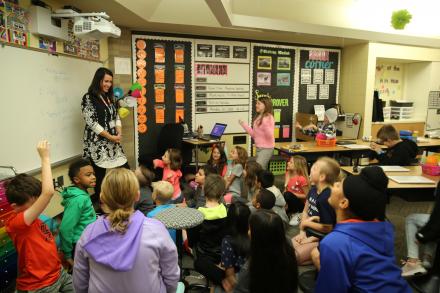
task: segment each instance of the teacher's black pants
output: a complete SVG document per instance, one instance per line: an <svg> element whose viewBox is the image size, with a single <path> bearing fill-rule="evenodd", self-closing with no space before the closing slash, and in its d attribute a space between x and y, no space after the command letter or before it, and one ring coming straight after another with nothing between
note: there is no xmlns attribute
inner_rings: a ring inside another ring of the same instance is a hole
<svg viewBox="0 0 440 293"><path fill-rule="evenodd" d="M106 174L107 169L106 168L102 168L96 165L93 161L94 160L90 160L92 166L94 170L96 178L96 184L95 189L94 187L95 192L93 196L91 196L92 204L93 202L94 207L100 206L99 203L99 198L101 187L102 182ZM130 169L128 162L121 166L119 167L122 168Z"/></svg>

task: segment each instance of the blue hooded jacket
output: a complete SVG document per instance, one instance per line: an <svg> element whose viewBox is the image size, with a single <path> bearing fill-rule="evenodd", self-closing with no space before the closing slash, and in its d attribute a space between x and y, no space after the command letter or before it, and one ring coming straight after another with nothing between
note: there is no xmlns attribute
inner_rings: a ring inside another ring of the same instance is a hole
<svg viewBox="0 0 440 293"><path fill-rule="evenodd" d="M319 273L315 289L315 292L368 292L383 293L412 292L407 283L401 276L401 269L395 264L394 249L394 237L393 228L391 224L387 222L347 222L337 224L331 233L328 234L320 243L320 257L321 269Z"/></svg>

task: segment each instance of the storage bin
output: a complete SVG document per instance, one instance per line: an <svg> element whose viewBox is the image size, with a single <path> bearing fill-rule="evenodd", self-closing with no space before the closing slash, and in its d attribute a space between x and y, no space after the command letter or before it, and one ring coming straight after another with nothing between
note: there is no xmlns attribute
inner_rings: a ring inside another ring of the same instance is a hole
<svg viewBox="0 0 440 293"><path fill-rule="evenodd" d="M283 159L274 159L276 160L271 160L269 163L269 171L270 171L275 175L284 175L286 171L287 164L285 160Z"/></svg>
<svg viewBox="0 0 440 293"><path fill-rule="evenodd" d="M390 106L395 107L411 107L413 106L413 102L405 101L390 100Z"/></svg>
<svg viewBox="0 0 440 293"><path fill-rule="evenodd" d="M423 164L422 167L422 172L425 174L432 176L439 176L440 174L440 166L436 165Z"/></svg>
<svg viewBox="0 0 440 293"><path fill-rule="evenodd" d="M337 142L336 138L332 138L334 139L320 140L322 139L316 139L317 145L317 146L321 146L326 147L335 146L336 144L336 140Z"/></svg>

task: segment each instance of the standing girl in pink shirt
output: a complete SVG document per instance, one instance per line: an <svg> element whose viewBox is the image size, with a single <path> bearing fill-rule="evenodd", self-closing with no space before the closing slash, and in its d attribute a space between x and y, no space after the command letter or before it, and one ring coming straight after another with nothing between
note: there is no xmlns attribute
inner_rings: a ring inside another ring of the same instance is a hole
<svg viewBox="0 0 440 293"><path fill-rule="evenodd" d="M156 158L153 162L155 168L163 168L163 175L162 180L170 182L173 185L174 189L172 200L173 203L181 203L182 199L180 185L180 179L182 176L181 169L182 159L180 150L171 148L169 148L162 157L162 160Z"/></svg>
<svg viewBox="0 0 440 293"><path fill-rule="evenodd" d="M267 169L270 160L273 154L275 144L274 133L274 126L275 128L274 118L272 114L272 101L267 97L259 97L256 103L256 111L257 115L253 123L253 129L244 122L245 121L239 120L240 124L243 128L254 140L256 147L257 152L256 155L256 161L261 165L263 169Z"/></svg>

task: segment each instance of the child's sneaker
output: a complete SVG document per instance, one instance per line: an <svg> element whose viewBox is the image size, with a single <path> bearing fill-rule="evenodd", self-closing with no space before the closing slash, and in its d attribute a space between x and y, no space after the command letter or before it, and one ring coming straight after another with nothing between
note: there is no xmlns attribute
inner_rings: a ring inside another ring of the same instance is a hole
<svg viewBox="0 0 440 293"><path fill-rule="evenodd" d="M427 273L427 271L422 265L420 260L419 260L415 262L405 261L403 266L402 269L402 277L411 277L415 275L422 275Z"/></svg>
<svg viewBox="0 0 440 293"><path fill-rule="evenodd" d="M298 226L300 223L301 217L301 213L294 213L296 214L292 214L291 219L290 217L289 225L294 226Z"/></svg>

